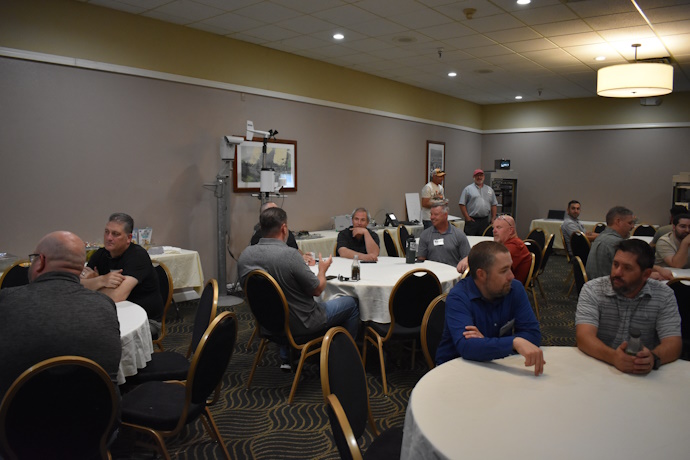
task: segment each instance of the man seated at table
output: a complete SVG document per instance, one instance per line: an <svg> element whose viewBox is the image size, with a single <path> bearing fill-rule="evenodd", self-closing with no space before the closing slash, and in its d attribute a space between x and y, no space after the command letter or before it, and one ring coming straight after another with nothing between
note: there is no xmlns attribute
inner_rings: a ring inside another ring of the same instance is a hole
<svg viewBox="0 0 690 460"><path fill-rule="evenodd" d="M618 242L610 275L592 280L585 284L579 296L576 314L576 336L578 348L588 355L613 365L622 372L641 374L646 374L664 364L674 361L680 356L682 345L678 306L673 291L664 283L650 278L655 254L650 246L642 240L631 239ZM634 355L627 355L626 350L632 329L639 330L643 349Z"/></svg>
<svg viewBox="0 0 690 460"><path fill-rule="evenodd" d="M315 265L315 260L310 253L303 253L299 248L297 244L296 239L292 231L288 230L289 233L287 243L286 241L286 245L299 251L303 258L306 263L311 266ZM256 245L263 236L263 232L262 232L260 227L260 223L257 223L254 228L254 233L251 238L250 245ZM267 209L275 207L279 207L273 202L267 202L261 205L260 212L262 212Z"/></svg>
<svg viewBox="0 0 690 460"><path fill-rule="evenodd" d="M501 215L496 218L494 222L494 229L493 231L494 241L503 245L509 250L512 260L511 270L517 280L524 284L525 283L531 267L532 257L530 252L522 240L516 235L515 222L511 216L505 215Z"/></svg>
<svg viewBox="0 0 690 460"><path fill-rule="evenodd" d="M672 231L673 223L673 218L681 214L688 214L688 207L681 205L674 205L670 210L670 215L669 224L659 227L654 235L650 244L653 248L655 246L660 237L665 235Z"/></svg>
<svg viewBox="0 0 690 460"><path fill-rule="evenodd" d="M544 366L543 352L539 347L541 339L539 324L533 312L523 285L515 279L511 270L512 261L508 249L504 246L495 242L485 241L474 246L468 255L470 276L465 278L452 288L446 300L446 312L445 325L436 355L436 363L441 364L454 358L461 357L468 360L485 361L502 358L516 352L525 357L525 366L534 366L535 375L542 375Z"/></svg>
<svg viewBox="0 0 690 460"><path fill-rule="evenodd" d="M584 233L587 238L590 242L594 241L599 234L592 232L587 232L583 224L580 222L579 217L581 210L580 202L576 200L572 200L568 203L567 210L567 214L564 218L563 224L561 226L563 237L568 253L572 256L572 251L570 245L570 241L572 234L579 231Z"/></svg>
<svg viewBox="0 0 690 460"><path fill-rule="evenodd" d="M353 259L356 254L359 260L373 262L378 260L380 249L380 240L377 234L371 230L367 228L369 221L369 214L365 208L357 208L352 215L352 226L338 233L336 250L337 256Z"/></svg>
<svg viewBox="0 0 690 460"><path fill-rule="evenodd" d="M587 259L586 268L587 275L589 280L610 275L611 269L618 244L622 241L629 238L632 230L635 224L635 218L632 211L622 206L615 206L608 211L606 215L606 221L607 227L593 242ZM672 273L668 269L655 265L652 272L651 277L660 280L672 278Z"/></svg>
<svg viewBox="0 0 690 460"><path fill-rule="evenodd" d="M656 264L665 267L690 269L690 214L679 214L673 220L672 231L660 238L656 245Z"/></svg>
<svg viewBox="0 0 690 460"><path fill-rule="evenodd" d="M28 275L30 284L24 286L0 290L0 400L17 377L32 365L49 358L65 355L83 356L97 362L110 376L113 383L117 386L117 375L122 351L118 318L114 302L106 296L89 290L80 285L79 278L85 263L85 246L82 240L70 232L60 231L51 233L42 238L29 258L31 262Z"/></svg>
<svg viewBox="0 0 690 460"><path fill-rule="evenodd" d="M332 262L332 256L324 259L319 255L318 273L316 276L305 264L298 252L286 245L288 234L287 215L283 209L276 207L264 210L260 216L260 225L264 236L257 245L247 247L242 253L238 261L239 274L243 285L250 271L258 269L264 270L274 277L284 293L290 309L290 325L292 333L297 335L314 333L335 326L343 325L353 337L357 336L359 325L359 312L357 299L350 296L338 297L325 302L317 302L313 299L321 294L327 285L325 275ZM288 348L281 348L282 369L289 369Z"/></svg>
<svg viewBox="0 0 690 460"><path fill-rule="evenodd" d="M467 267L467 256L470 251L470 245L466 235L462 230L449 223L448 218L448 207L444 204L434 204L431 209L430 214L432 226L424 230L420 236L417 257L418 260L429 260L455 266L460 273L464 272Z"/></svg>
<svg viewBox="0 0 690 460"><path fill-rule="evenodd" d="M89 289L101 292L105 294L116 302L128 300L142 307L147 312L152 336L156 337L160 334L163 309L163 300L160 293L158 277L147 252L143 247L132 243L132 232L134 224L132 217L123 213L115 213L110 216L104 232L104 247L97 250L91 257L81 279L81 283Z"/></svg>

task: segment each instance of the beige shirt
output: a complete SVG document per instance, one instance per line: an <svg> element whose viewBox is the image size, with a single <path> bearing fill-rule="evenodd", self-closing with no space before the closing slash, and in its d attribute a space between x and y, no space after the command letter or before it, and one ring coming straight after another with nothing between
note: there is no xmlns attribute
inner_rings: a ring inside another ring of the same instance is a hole
<svg viewBox="0 0 690 460"><path fill-rule="evenodd" d="M432 198L432 200L444 200L444 193L443 186L434 183L430 181L422 189L421 194L421 198ZM422 206L421 211L422 220L430 220L430 208L426 208Z"/></svg>

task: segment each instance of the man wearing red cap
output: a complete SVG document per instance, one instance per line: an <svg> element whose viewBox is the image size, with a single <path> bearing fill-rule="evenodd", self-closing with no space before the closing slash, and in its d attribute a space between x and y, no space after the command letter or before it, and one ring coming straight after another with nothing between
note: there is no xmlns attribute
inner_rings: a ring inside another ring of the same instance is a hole
<svg viewBox="0 0 690 460"><path fill-rule="evenodd" d="M493 222L496 217L497 209L497 199L491 187L484 185L484 171L481 169L476 169L473 174L474 183L467 186L461 194L459 202L460 209L465 219L465 225L464 232L468 235L480 236L489 225Z"/></svg>
<svg viewBox="0 0 690 460"><path fill-rule="evenodd" d="M423 225L425 229L431 226L430 211L432 207L437 204L447 204L444 194L444 190L442 184L444 177L446 173L439 168L436 168L431 171L431 180L422 188L421 195L421 204L422 208L421 212Z"/></svg>

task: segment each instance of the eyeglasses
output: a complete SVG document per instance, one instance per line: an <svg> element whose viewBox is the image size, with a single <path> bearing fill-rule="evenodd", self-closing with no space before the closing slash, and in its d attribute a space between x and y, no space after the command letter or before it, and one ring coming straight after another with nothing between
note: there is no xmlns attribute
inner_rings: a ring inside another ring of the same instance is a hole
<svg viewBox="0 0 690 460"><path fill-rule="evenodd" d="M513 226L508 220L506 217L506 215L500 215L496 217L496 220L503 220L509 227L513 227Z"/></svg>
<svg viewBox="0 0 690 460"><path fill-rule="evenodd" d="M40 254L29 254L29 259L31 265L36 259L40 257Z"/></svg>

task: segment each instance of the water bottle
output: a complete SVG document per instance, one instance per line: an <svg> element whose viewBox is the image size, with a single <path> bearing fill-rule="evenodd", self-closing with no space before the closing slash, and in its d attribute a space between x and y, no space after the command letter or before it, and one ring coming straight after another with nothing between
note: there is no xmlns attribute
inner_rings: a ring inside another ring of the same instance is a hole
<svg viewBox="0 0 690 460"><path fill-rule="evenodd" d="M354 255L352 266L351 279L353 281L359 281L360 279L360 263L358 257L358 255Z"/></svg>
<svg viewBox="0 0 690 460"><path fill-rule="evenodd" d="M628 341L627 347L625 351L628 354L633 356L643 349L643 346L640 339L641 334L639 330L635 328L630 328L630 337Z"/></svg>
<svg viewBox="0 0 690 460"><path fill-rule="evenodd" d="M414 264L416 259L417 245L416 240L414 236L410 235L407 241L406 248L406 263L410 264Z"/></svg>

